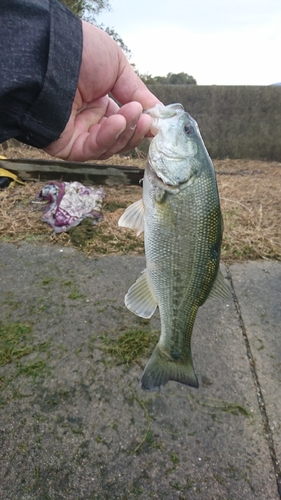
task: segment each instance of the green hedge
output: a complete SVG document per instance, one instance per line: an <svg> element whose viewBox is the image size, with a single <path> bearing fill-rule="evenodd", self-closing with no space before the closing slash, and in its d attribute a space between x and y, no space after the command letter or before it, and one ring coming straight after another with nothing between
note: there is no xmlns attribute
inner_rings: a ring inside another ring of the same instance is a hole
<svg viewBox="0 0 281 500"><path fill-rule="evenodd" d="M209 86L187 85L149 85L150 90L166 105L175 102L181 102L185 108L197 121L204 141L211 157L217 159L228 158L255 159L277 161L281 161L281 87L267 86Z"/></svg>

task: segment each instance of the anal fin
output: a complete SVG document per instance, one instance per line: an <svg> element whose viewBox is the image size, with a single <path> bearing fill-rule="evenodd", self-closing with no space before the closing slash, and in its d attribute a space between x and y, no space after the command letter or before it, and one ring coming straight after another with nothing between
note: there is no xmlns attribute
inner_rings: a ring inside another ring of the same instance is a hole
<svg viewBox="0 0 281 500"><path fill-rule="evenodd" d="M231 290L222 273L220 269L219 268L216 279L209 294L209 298L221 297L230 299L232 295Z"/></svg>
<svg viewBox="0 0 281 500"><path fill-rule="evenodd" d="M153 293L149 280L147 269L145 269L140 277L130 288L125 297L125 304L127 308L135 314L139 316L147 319L151 317L154 313L158 304L156 299Z"/></svg>

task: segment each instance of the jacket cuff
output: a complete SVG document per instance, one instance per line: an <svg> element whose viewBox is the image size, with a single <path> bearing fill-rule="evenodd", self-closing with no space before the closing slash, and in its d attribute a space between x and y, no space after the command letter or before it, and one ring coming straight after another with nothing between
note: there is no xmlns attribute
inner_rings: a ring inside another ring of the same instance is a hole
<svg viewBox="0 0 281 500"><path fill-rule="evenodd" d="M82 30L82 21L56 0L50 0L50 32L48 61L43 88L35 101L24 116L22 123L22 129L26 129L25 140L21 136L22 141L38 148L43 148L59 138L67 123L70 116L73 102L77 87L82 56L82 47L83 43Z"/></svg>

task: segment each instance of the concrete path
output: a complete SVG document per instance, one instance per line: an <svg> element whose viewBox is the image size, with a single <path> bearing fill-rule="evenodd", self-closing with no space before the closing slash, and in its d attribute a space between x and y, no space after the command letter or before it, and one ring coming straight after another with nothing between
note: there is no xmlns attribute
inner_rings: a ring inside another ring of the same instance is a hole
<svg viewBox="0 0 281 500"><path fill-rule="evenodd" d="M160 325L157 313L150 322L141 320L125 309L123 296L144 267L144 258L130 256L89 259L73 249L45 246L0 244L0 358L3 364L0 368L0 498L4 500L156 499L227 500L281 500L280 462L281 458L281 263L265 261L231 265L226 271L233 287L233 300L209 299L199 312L193 335L194 362L200 385L198 390L170 382L160 392L146 393L139 386L142 371L159 334Z"/></svg>

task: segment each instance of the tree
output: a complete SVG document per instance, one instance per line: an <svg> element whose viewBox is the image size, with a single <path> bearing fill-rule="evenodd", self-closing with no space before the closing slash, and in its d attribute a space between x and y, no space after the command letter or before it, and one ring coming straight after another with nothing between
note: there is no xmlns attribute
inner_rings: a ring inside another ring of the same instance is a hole
<svg viewBox="0 0 281 500"><path fill-rule="evenodd" d="M139 76L146 85L151 84L167 84L172 85L179 84L183 85L190 84L197 84L197 83L193 76L189 75L188 74L183 72L176 74L170 72L165 76L156 76L154 77L150 74L141 74L137 71L138 76Z"/></svg>
<svg viewBox="0 0 281 500"><path fill-rule="evenodd" d="M92 22L92 23L96 24L96 20L98 15L103 11L109 11L111 8L108 0L61 0L63 4L65 4L72 12L81 18Z"/></svg>
<svg viewBox="0 0 281 500"><path fill-rule="evenodd" d="M169 81L169 84L195 84L197 83L193 76L187 74L187 73L182 72L177 74L168 73L167 77Z"/></svg>
<svg viewBox="0 0 281 500"><path fill-rule="evenodd" d="M108 0L61 0L72 12L81 18L94 24L109 34L117 43L124 52L128 58L131 56L131 52L124 42L120 35L111 27L106 27L102 24L98 24L97 18L100 13L104 11L110 11L111 7Z"/></svg>

